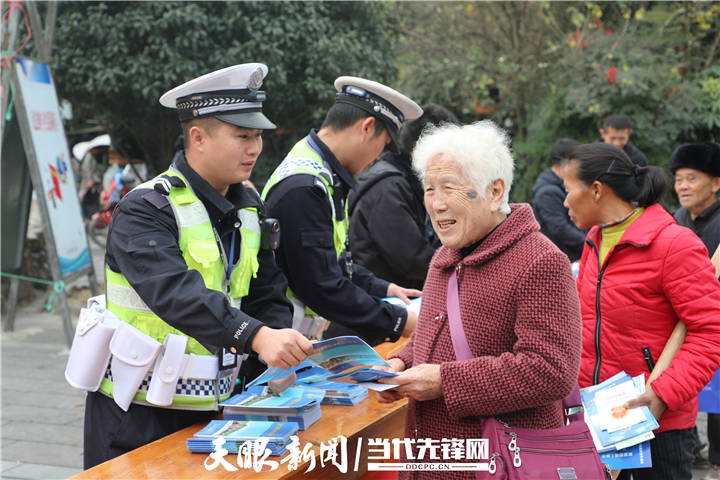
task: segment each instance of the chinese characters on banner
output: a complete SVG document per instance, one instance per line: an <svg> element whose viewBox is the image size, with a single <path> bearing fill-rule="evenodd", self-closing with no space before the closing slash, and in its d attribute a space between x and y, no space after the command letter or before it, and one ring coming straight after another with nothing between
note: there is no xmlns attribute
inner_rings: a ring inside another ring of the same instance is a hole
<svg viewBox="0 0 720 480"><path fill-rule="evenodd" d="M82 216L71 165L71 160L60 115L55 87L47 64L36 62L29 59L16 57L14 67L18 82L17 87L21 93L24 109L28 120L31 139L41 183L41 191L36 191L37 198L46 204L50 220L50 224L59 260L61 272L63 276L78 270L90 264L90 259L84 222Z"/></svg>
<svg viewBox="0 0 720 480"><path fill-rule="evenodd" d="M398 438L389 439L381 438L367 438L366 442L367 450L367 469L371 471L390 470L396 471L407 470L488 471L488 439L445 439L439 440L427 438L416 439ZM234 464L227 458L228 450L224 448L225 439L221 437L213 440L214 450L205 460L204 465L208 471L221 467L228 471L236 471L240 469L252 469L256 472L277 470L283 464L291 472L308 463L305 474L317 468L335 467L340 473L348 473L348 459L347 438L341 435L319 444L319 455L313 444L307 443L302 447L298 436L292 435L287 455L278 460L268 459L271 450L266 449L268 438L260 438L255 441L246 441L239 448ZM353 457L353 471L358 471L362 454L363 438L359 438ZM391 463L402 458L414 461L409 463Z"/></svg>

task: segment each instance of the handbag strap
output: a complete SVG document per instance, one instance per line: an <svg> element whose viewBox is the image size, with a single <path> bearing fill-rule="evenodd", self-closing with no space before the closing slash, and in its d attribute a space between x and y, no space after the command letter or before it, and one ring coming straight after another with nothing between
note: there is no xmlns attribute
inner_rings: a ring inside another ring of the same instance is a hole
<svg viewBox="0 0 720 480"><path fill-rule="evenodd" d="M462 324L460 313L459 296L457 277L457 270L454 269L448 281L447 298L447 307L451 337L452 343L457 361L468 360L473 358Z"/></svg>
<svg viewBox="0 0 720 480"><path fill-rule="evenodd" d="M462 323L460 313L458 282L457 281L457 269L454 269L448 281L447 296L447 308L451 338L456 358L458 361L467 360L473 358ZM577 382L574 389L567 397L563 399L563 405L566 415L570 423L576 421L583 420L584 417L582 409L577 410L582 404L579 388Z"/></svg>

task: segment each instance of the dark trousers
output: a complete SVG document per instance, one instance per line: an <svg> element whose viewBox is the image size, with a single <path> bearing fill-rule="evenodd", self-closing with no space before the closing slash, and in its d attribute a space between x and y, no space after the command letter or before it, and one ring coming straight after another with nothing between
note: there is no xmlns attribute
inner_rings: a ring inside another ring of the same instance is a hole
<svg viewBox="0 0 720 480"><path fill-rule="evenodd" d="M694 457L695 436L692 428L683 430L672 430L656 434L655 438L650 441L652 468L623 470L618 478L618 480L662 480L692 480L692 465Z"/></svg>
<svg viewBox="0 0 720 480"><path fill-rule="evenodd" d="M214 411L188 411L151 407L132 404L126 413L110 397L98 392L89 392L86 399L84 426L84 469L88 469L99 464L201 421L208 421L218 414Z"/></svg>
<svg viewBox="0 0 720 480"><path fill-rule="evenodd" d="M720 465L720 414L708 413L707 430L709 447L708 458L709 462L714 465Z"/></svg>

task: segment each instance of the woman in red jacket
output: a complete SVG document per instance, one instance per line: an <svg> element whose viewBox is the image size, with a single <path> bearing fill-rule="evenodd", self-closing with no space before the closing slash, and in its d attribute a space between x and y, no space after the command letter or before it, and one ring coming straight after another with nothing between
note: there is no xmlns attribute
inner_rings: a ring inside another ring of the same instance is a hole
<svg viewBox="0 0 720 480"><path fill-rule="evenodd" d="M676 323L681 320L687 327L687 338L668 368L649 385L645 393L629 403L628 408L646 404L658 420L660 426L651 442L652 468L631 471L634 479L663 479L676 480L692 478L693 442L692 428L697 415L697 395L720 364L720 289L704 245L689 229L676 225L674 219L658 204L667 186L667 180L660 168L635 166L621 149L607 144L595 143L580 146L573 151L565 182L567 195L565 202L571 218L579 228L591 228L586 239L577 282L583 320L583 345L579 383L581 388L598 383L623 370L633 376L650 373Z"/></svg>

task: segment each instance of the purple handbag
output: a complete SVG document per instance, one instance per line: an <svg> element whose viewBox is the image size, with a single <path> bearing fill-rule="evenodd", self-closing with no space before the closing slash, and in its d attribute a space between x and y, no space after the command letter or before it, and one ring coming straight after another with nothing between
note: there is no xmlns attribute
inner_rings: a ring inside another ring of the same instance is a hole
<svg viewBox="0 0 720 480"><path fill-rule="evenodd" d="M611 478L608 468L601 462L582 412L569 414L570 408L582 406L577 384L572 393L563 400L568 425L558 428L544 430L512 427L493 417L486 418L483 423L483 437L488 439L489 455L488 470L476 472L476 479L513 479L602 480ZM457 360L467 360L473 358L461 321L457 277L457 271L454 270L448 282L447 305L451 338Z"/></svg>

